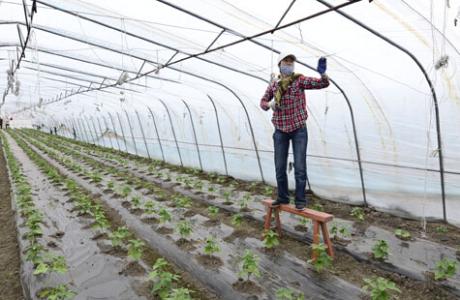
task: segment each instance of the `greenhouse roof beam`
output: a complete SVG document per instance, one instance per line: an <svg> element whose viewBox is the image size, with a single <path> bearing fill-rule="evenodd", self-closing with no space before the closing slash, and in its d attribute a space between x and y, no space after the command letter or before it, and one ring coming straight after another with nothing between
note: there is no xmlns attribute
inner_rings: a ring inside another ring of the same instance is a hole
<svg viewBox="0 0 460 300"><path fill-rule="evenodd" d="M285 17L289 11L292 7L296 0L292 0L290 4L283 14L282 16L276 25L275 28L278 28L280 25L282 21ZM273 34L274 32L275 31L270 32Z"/></svg>
<svg viewBox="0 0 460 300"><path fill-rule="evenodd" d="M345 92L334 80L330 79L330 80L337 88L343 96L346 102L349 109L353 132L356 155L357 155L358 165L360 176L361 187L362 191L363 199L364 204L367 205L366 189L365 188L364 175L361 157L357 132L353 109L350 100ZM183 12L207 23L223 29L236 35L243 38L247 38L244 35L223 25L217 23L209 19L192 12L181 7L164 0L156 0L162 3L175 9ZM255 44L272 52L280 54L280 51L273 48L264 44L253 39L249 39L249 41ZM297 63L298 63L312 70L317 70L309 65L297 59Z"/></svg>
<svg viewBox="0 0 460 300"><path fill-rule="evenodd" d="M161 47L184 54L191 58L194 55L187 52L182 51L176 48L153 40L125 30L110 25L94 19L87 17L75 12L67 10L61 7L58 7L42 1L41 0L37 0L37 2L44 5L52 8L58 11L72 15L79 18L99 25L119 32L127 35ZM200 57L196 57L200 60L232 71L252 77L264 81L268 81L253 74L239 70L223 64L210 60ZM168 67L171 63L170 62L161 66L161 68ZM151 72L159 71L156 69ZM159 64L155 62L155 66ZM356 1L362 1L360 0L353 0Z"/></svg>

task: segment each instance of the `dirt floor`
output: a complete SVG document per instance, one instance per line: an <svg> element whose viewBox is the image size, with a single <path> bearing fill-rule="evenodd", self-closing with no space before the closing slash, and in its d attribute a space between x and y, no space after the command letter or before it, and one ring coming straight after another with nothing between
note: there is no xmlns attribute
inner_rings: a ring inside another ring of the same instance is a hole
<svg viewBox="0 0 460 300"><path fill-rule="evenodd" d="M16 225L14 219L14 214L11 208L10 189L10 184L8 178L5 158L4 158L1 141L0 142L0 242L0 291L1 299L6 300L19 300L24 299L20 282L20 268L19 249L16 236Z"/></svg>

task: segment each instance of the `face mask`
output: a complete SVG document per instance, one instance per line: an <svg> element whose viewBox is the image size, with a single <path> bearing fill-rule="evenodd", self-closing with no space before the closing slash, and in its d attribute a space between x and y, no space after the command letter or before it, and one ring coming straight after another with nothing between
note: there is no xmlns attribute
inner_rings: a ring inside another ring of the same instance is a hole
<svg viewBox="0 0 460 300"><path fill-rule="evenodd" d="M291 75L294 71L294 65L282 65L281 64L280 69L281 74L286 75Z"/></svg>

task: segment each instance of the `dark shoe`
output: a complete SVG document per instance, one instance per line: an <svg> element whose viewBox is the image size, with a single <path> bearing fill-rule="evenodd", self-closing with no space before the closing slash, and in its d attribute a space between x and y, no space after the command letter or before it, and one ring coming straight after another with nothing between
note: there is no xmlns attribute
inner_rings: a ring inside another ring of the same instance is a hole
<svg viewBox="0 0 460 300"><path fill-rule="evenodd" d="M295 205L295 209L301 211L305 209L306 208L306 204L304 203L296 203Z"/></svg>
<svg viewBox="0 0 460 300"><path fill-rule="evenodd" d="M277 200L273 202L272 202L271 206L273 207L277 207L281 205L284 205L289 204L289 201L283 200Z"/></svg>

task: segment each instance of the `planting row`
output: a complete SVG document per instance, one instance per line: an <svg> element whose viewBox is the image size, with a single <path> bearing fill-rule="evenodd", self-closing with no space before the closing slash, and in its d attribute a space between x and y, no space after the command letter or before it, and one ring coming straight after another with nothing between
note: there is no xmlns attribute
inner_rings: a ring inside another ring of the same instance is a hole
<svg viewBox="0 0 460 300"><path fill-rule="evenodd" d="M437 284L445 286L459 294L459 275L454 273L457 265L455 249L445 246L410 237L405 230L396 230L395 234L374 226L369 227L360 233L359 228L360 220L364 218L364 213L358 207L351 212L357 219L358 226L353 227L351 223L345 220L337 219L330 229L337 242L349 242L343 249L358 259L369 261L380 268L396 272L420 280L430 281L433 277ZM123 170L136 176L134 183L141 178L148 182L152 182L171 188L175 191L189 196L194 200L204 202L261 221L264 215L264 207L258 202L265 197L261 195L252 195L247 192L243 192L231 187L227 187L201 179L190 178L188 174L179 174L166 170L157 161L141 167L138 162L133 166L128 166L125 159L118 164L113 163L115 154L105 154L103 159L87 155L88 151L84 146L80 145L77 151L71 148L67 140L45 135L42 141L53 145L62 151L74 156L81 161L90 165L102 165L106 164L114 168L119 172ZM286 215L282 217L285 229L298 239L305 240L305 235L300 233L305 231L311 224L305 224L304 219L299 220ZM350 238L350 232L354 235Z"/></svg>
<svg viewBox="0 0 460 300"><path fill-rule="evenodd" d="M98 166L99 169L93 169L90 173L88 170L87 175L88 175L100 172L105 178L105 172L108 170L112 172L117 176L124 178L131 178L126 182L140 189L145 188L150 184L156 180L158 181L158 178L152 178L155 174L151 175L147 174L142 175L142 170L138 171L132 170L129 172L119 170L117 167L103 164L94 158L90 159L89 157L82 155L79 150L78 152L67 149L60 149L67 151L70 156L74 156L79 159L82 159L84 163L88 164L88 166L92 165L92 167ZM228 210L232 210L232 206L227 203L223 204L229 199L212 199L212 197L204 197L198 193L194 193L190 190L186 190L183 188L178 190L184 194L189 194L192 199L200 201L209 201L206 203L211 203L213 200L215 205L219 206L223 209ZM379 259L385 259L388 253L388 246L385 242L377 241L373 246L373 250L372 250L374 258ZM179 186L173 186L178 183L166 182L160 179L160 183L163 183L163 187L168 187L176 192ZM55 144L52 147L62 147L62 140ZM242 212L238 214L247 214L258 217L256 216L258 215L250 212L248 213ZM131 173L135 173L136 172L141 173L138 177L133 177ZM263 217L263 209L259 215L259 217ZM141 179L144 177L149 177L149 180ZM233 207L233 209L240 209L240 207ZM337 231L343 231L341 228ZM51 143L51 140L46 142ZM134 201L136 204L137 200ZM441 271L442 267L439 268Z"/></svg>
<svg viewBox="0 0 460 300"><path fill-rule="evenodd" d="M93 297L105 299L144 299L158 296L161 292L163 299L191 299L191 294L197 298L208 299L213 298L206 291L199 293L187 282L180 281L180 275L174 272L166 261L154 252L144 247L144 241L140 240L125 226L116 220L102 205L74 180L64 175L37 154L24 141L18 140L19 145L50 180L56 187L50 187L42 184L46 181L38 181L38 173L33 173L35 179L42 187L38 193L45 193L41 198L49 203L42 203L46 211L46 216L50 218L45 228L49 228L54 233L44 235L45 242L49 237L53 238L45 244L49 247L60 249L69 259L68 266L73 293L69 293L68 298L76 295L76 299L85 299ZM34 273L45 274L54 270L38 265ZM48 299L65 299L60 296L56 298L51 295L39 294ZM153 269L147 266L146 262L154 263ZM17 148L14 152L21 156L21 151ZM23 156L26 165L32 165ZM171 278L168 284L163 278ZM57 190L59 186L66 194Z"/></svg>

